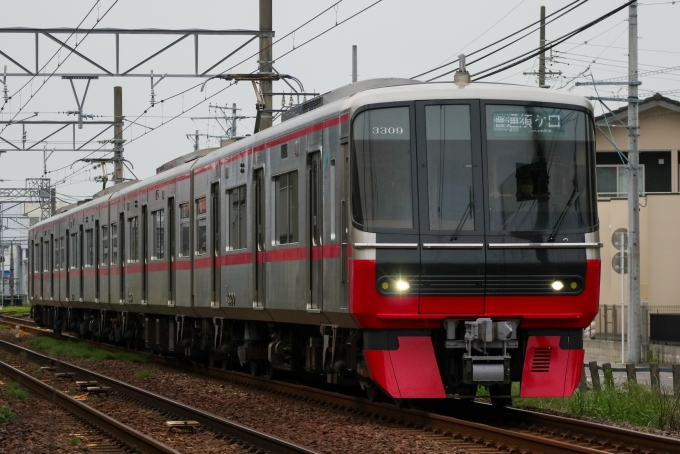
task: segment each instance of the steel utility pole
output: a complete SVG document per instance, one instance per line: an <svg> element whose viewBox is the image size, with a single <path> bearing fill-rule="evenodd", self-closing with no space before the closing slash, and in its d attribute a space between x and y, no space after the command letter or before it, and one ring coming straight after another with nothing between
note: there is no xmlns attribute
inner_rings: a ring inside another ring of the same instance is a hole
<svg viewBox="0 0 680 454"><path fill-rule="evenodd" d="M628 148L628 161L629 167L628 178L628 210L629 252L629 319L628 362L635 363L641 361L641 334L640 267L639 200L639 153L638 84L638 18L637 1L629 6L629 29L628 98L628 129L629 133Z"/></svg>
<svg viewBox="0 0 680 454"><path fill-rule="evenodd" d="M15 272L14 265L14 256L13 249L14 251L14 246L13 242L10 242L10 255L9 276L9 280L10 306L14 305L14 292L15 294L14 277Z"/></svg>
<svg viewBox="0 0 680 454"><path fill-rule="evenodd" d="M352 83L353 83L357 82L358 78L357 61L357 46L353 44L352 49Z"/></svg>
<svg viewBox="0 0 680 454"><path fill-rule="evenodd" d="M539 65L538 78L539 76L538 85L539 87L543 87L545 84L545 74L546 70L545 61L545 6L541 6L540 11L540 42L541 52L539 55Z"/></svg>
<svg viewBox="0 0 680 454"><path fill-rule="evenodd" d="M123 167L123 132L122 122L123 120L122 92L122 87L116 86L118 87L114 87L114 122L121 122L121 126L114 126L114 145L113 149L114 153L114 170L113 175L114 185L124 182Z"/></svg>
<svg viewBox="0 0 680 454"><path fill-rule="evenodd" d="M272 113L273 105L272 94L273 83L271 80L261 79L259 83L264 103L264 110L261 114L259 126L260 131L268 128L272 126ZM259 73L266 73L268 74L273 72L272 63L273 65L272 40L270 36L260 36L259 41L260 46L259 59ZM272 31L272 0L260 0L259 4L260 24L260 31Z"/></svg>

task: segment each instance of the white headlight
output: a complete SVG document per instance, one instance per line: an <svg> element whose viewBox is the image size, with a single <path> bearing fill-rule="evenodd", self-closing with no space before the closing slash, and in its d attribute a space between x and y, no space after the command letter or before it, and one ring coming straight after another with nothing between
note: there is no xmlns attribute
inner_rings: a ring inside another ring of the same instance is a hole
<svg viewBox="0 0 680 454"><path fill-rule="evenodd" d="M409 290L410 288L410 284L407 282L403 280L398 280L395 285L397 291L404 292Z"/></svg>
<svg viewBox="0 0 680 454"><path fill-rule="evenodd" d="M564 287L564 285L562 281L557 280L552 283L552 287L555 291L559 291L563 289Z"/></svg>

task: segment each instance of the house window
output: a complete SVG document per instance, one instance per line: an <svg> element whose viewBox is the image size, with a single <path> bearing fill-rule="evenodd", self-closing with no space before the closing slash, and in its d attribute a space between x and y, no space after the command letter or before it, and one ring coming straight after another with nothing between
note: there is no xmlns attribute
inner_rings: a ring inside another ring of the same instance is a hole
<svg viewBox="0 0 680 454"><path fill-rule="evenodd" d="M275 187L275 239L278 244L283 244L294 243L298 241L298 171L291 172L274 177Z"/></svg>
<svg viewBox="0 0 680 454"><path fill-rule="evenodd" d="M179 205L180 211L180 240L181 242L180 257L190 257L190 233L189 216L190 212L188 203L184 203Z"/></svg>
<svg viewBox="0 0 680 454"><path fill-rule="evenodd" d="M597 187L598 197L610 198L617 197L627 197L628 191L628 179L629 177L627 168L622 164L618 165L597 165ZM639 190L644 193L644 165L640 165L639 180Z"/></svg>
<svg viewBox="0 0 680 454"><path fill-rule="evenodd" d="M138 217L136 216L128 219L128 228L130 241L129 245L130 257L129 262L135 262L139 261L138 236Z"/></svg>
<svg viewBox="0 0 680 454"><path fill-rule="evenodd" d="M246 194L246 185L231 189L228 193L229 232L229 242L227 250L232 250L245 249L247 246L246 241L247 237Z"/></svg>
<svg viewBox="0 0 680 454"><path fill-rule="evenodd" d="M112 223L111 226L111 265L116 265L118 258L118 231L116 223Z"/></svg>
<svg viewBox="0 0 680 454"><path fill-rule="evenodd" d="M205 254L207 250L207 230L206 207L206 201L205 197L200 199L196 200L196 254L199 255Z"/></svg>

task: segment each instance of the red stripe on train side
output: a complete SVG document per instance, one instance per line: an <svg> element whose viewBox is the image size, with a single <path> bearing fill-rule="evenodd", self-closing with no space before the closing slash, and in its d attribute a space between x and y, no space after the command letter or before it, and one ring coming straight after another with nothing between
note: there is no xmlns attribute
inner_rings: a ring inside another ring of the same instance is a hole
<svg viewBox="0 0 680 454"><path fill-rule="evenodd" d="M180 260L173 262L172 269L173 271L177 270L178 271L187 271L191 269L191 264L190 260L186 259L184 260Z"/></svg>
<svg viewBox="0 0 680 454"><path fill-rule="evenodd" d="M233 253L221 256L220 261L221 266L239 265L248 264L252 263L253 252L244 252L242 253Z"/></svg>

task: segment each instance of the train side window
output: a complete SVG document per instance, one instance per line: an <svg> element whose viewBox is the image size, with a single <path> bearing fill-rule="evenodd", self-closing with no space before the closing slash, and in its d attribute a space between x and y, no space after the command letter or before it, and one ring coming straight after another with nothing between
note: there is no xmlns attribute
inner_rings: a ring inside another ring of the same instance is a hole
<svg viewBox="0 0 680 454"><path fill-rule="evenodd" d="M94 246L93 241L94 237L93 233L93 229L88 229L85 233L86 236L85 241L85 267L92 267L94 264Z"/></svg>
<svg viewBox="0 0 680 454"><path fill-rule="evenodd" d="M274 177L275 183L275 240L277 244L285 244L298 242L298 172L294 171Z"/></svg>
<svg viewBox="0 0 680 454"><path fill-rule="evenodd" d="M130 255L129 262L135 262L139 261L139 250L138 243L139 237L138 230L138 217L136 216L128 219L128 228L130 241L129 246Z"/></svg>
<svg viewBox="0 0 680 454"><path fill-rule="evenodd" d="M115 265L118 260L118 227L116 223L111 223L111 260L110 264Z"/></svg>
<svg viewBox="0 0 680 454"><path fill-rule="evenodd" d="M247 241L246 186L244 185L230 190L228 199L229 227L229 243L226 250L232 250L245 249L247 246Z"/></svg>
<svg viewBox="0 0 680 454"><path fill-rule="evenodd" d="M184 203L179 205L180 211L180 241L181 245L180 252L180 257L190 257L190 231L189 218L190 212L188 203Z"/></svg>
<svg viewBox="0 0 680 454"><path fill-rule="evenodd" d="M69 262L71 269L74 269L78 267L78 236L77 232L72 234L71 235L71 241L70 254L71 254Z"/></svg>
<svg viewBox="0 0 680 454"><path fill-rule="evenodd" d="M207 230L206 207L206 199L204 196L203 198L196 200L196 254L201 255L207 253Z"/></svg>
<svg viewBox="0 0 680 454"><path fill-rule="evenodd" d="M101 265L107 266L109 259L109 247L108 228L107 224L102 226L101 225L102 247L102 256Z"/></svg>
<svg viewBox="0 0 680 454"><path fill-rule="evenodd" d="M152 212L153 220L154 231L153 236L153 243L152 247L153 253L152 259L164 259L164 240L165 218L165 213L164 209L163 209Z"/></svg>

